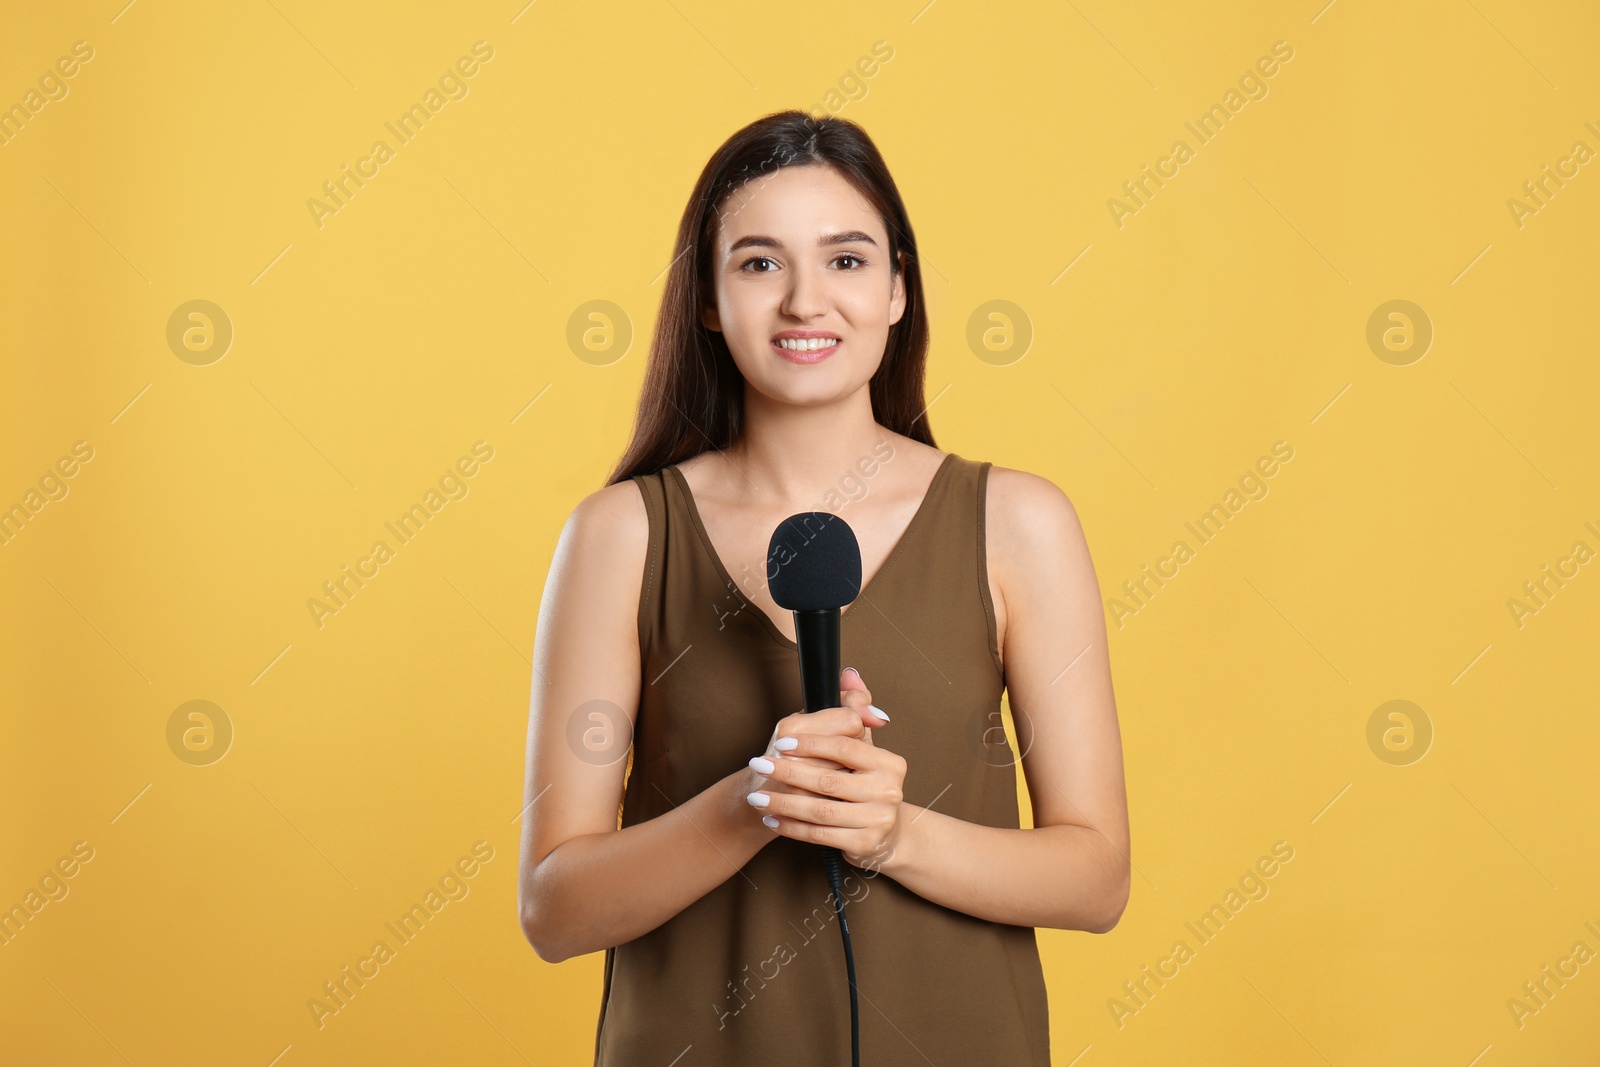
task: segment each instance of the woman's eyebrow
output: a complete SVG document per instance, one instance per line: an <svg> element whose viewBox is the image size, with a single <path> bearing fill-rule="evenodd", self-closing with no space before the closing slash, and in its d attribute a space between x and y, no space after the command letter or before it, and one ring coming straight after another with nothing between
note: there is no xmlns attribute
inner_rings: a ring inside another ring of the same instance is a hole
<svg viewBox="0 0 1600 1067"><path fill-rule="evenodd" d="M817 242L819 247L855 243L871 245L877 247L876 241L869 235L861 231L846 231L823 235ZM756 234L744 236L735 241L729 248L730 254L746 247L768 247L780 249L784 247L783 243L774 237Z"/></svg>

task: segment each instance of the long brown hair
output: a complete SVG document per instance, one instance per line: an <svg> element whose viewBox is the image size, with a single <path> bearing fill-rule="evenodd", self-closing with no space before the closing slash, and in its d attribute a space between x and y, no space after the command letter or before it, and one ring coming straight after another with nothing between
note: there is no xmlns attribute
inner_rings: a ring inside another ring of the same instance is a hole
<svg viewBox="0 0 1600 1067"><path fill-rule="evenodd" d="M746 183L783 167L810 165L832 166L874 206L887 227L891 270L903 274L907 305L899 321L890 327L881 364L868 384L874 420L890 430L936 448L924 409L924 376L929 333L915 237L899 192L877 148L860 125L834 116L816 118L797 109L765 115L738 131L719 148L702 171L681 220L644 377L631 442L606 484L657 471L707 450L727 448L743 430L744 382L722 335L701 323L701 310L715 302L711 260L716 227L728 199Z"/></svg>

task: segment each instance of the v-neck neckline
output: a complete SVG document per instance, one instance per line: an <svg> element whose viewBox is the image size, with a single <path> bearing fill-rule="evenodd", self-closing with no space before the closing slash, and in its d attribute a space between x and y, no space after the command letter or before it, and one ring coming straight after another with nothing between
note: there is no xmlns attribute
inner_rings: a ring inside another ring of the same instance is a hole
<svg viewBox="0 0 1600 1067"><path fill-rule="evenodd" d="M841 614L841 624L853 614L856 608L866 597L867 592L875 587L879 578L895 562L928 509L929 504L957 454L952 452L945 455L932 477L915 512L902 533L880 566L858 592L857 597ZM675 477L704 552L727 587L738 590L739 586L732 579L709 536L689 485L677 465L667 467ZM740 599L759 616L768 635L790 650L798 650L798 644L784 635L769 613L740 591Z"/></svg>

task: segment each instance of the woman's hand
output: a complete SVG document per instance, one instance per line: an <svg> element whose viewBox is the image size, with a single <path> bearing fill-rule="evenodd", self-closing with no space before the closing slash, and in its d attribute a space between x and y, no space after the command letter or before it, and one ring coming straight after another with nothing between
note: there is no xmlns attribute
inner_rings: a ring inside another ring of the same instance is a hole
<svg viewBox="0 0 1600 1067"><path fill-rule="evenodd" d="M854 669L846 669L841 678L841 707L791 715L779 721L766 755L750 760L758 786L746 799L764 815L762 821L779 835L838 848L850 864L867 869L882 863L894 850L901 831L902 791L906 765L903 757L872 745L872 727L888 724L888 716L872 705L870 692Z"/></svg>

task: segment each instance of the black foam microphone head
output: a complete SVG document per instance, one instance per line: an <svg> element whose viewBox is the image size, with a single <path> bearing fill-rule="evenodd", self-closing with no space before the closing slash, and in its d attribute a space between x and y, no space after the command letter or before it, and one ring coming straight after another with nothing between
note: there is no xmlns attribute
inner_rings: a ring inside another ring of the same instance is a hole
<svg viewBox="0 0 1600 1067"><path fill-rule="evenodd" d="M775 528L770 542L767 565L769 588L776 603L787 610L804 611L843 607L855 601L861 586L861 558L858 542L849 525L836 515L824 512L805 512L790 516Z"/></svg>

